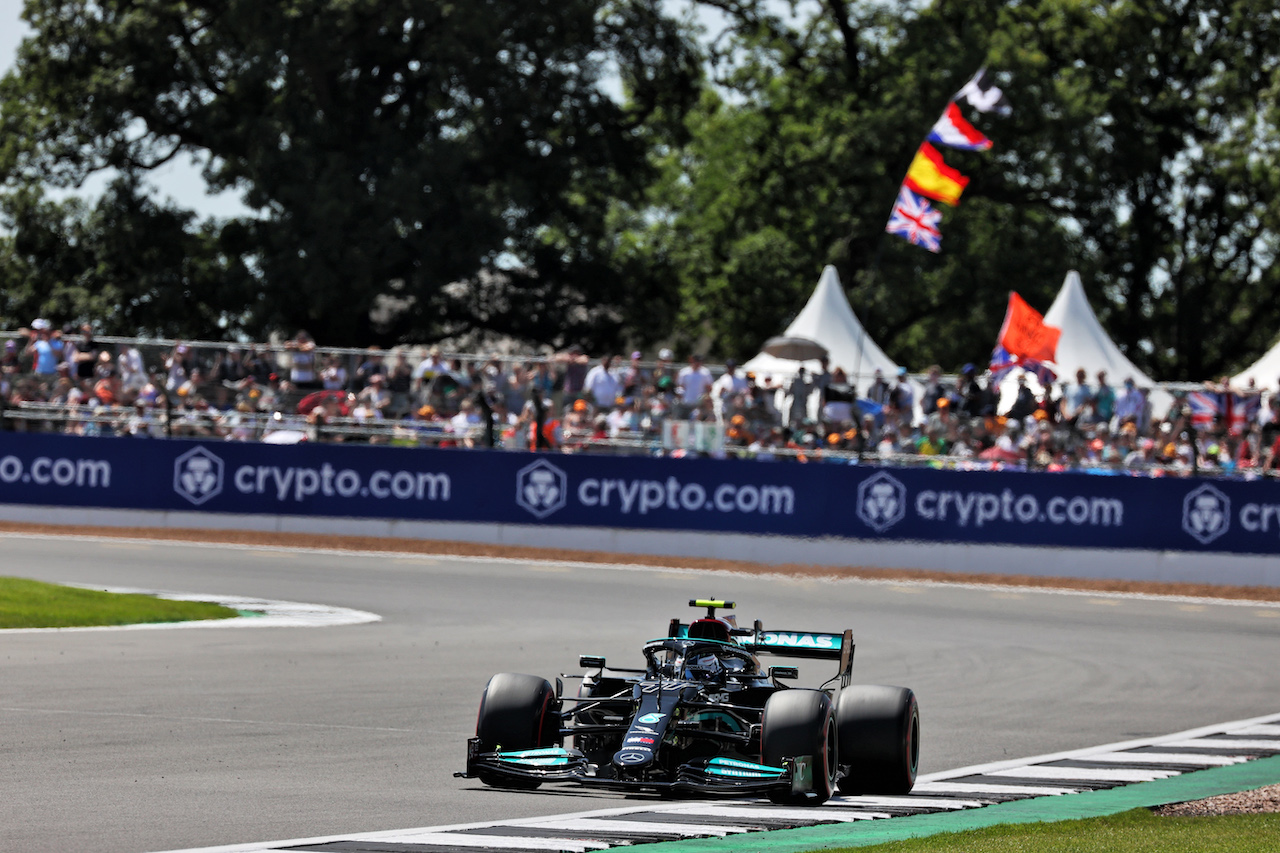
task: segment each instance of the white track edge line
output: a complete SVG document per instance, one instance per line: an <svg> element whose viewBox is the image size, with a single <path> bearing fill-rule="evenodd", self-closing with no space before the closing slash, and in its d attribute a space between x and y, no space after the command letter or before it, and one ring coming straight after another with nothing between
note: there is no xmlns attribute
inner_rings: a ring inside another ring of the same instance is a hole
<svg viewBox="0 0 1280 853"><path fill-rule="evenodd" d="M920 776L918 782L945 781L968 775L981 775L997 770L1003 770L1060 760L1084 757L1099 752L1116 752L1147 746L1157 746L1165 742L1198 738L1227 732L1233 729L1247 726L1280 721L1280 713L1202 727L1168 735L1133 740L1024 758L969 766Z"/></svg>

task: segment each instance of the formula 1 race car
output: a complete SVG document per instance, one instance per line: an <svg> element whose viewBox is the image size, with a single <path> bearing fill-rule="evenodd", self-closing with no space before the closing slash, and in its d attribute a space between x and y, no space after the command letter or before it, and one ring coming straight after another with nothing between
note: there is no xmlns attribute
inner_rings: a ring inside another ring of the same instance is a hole
<svg viewBox="0 0 1280 853"><path fill-rule="evenodd" d="M665 636L644 643L644 669L610 668L603 657L584 655L578 659L586 674L557 678L555 683L530 675L504 673L492 676L482 696L475 737L468 740L466 771L455 775L498 787L532 789L545 782L567 782L619 789L724 795L766 795L776 803L817 805L835 793L904 794L915 785L919 745L919 712L913 691L900 687L850 684L854 648L851 629L840 634L765 630L758 620L751 629L738 629L734 617L715 612L734 608L734 601L690 600L690 606L706 609L706 616L685 624L673 618ZM780 682L799 678L796 666L760 667L758 654L839 660L839 672L816 689L790 688ZM581 678L577 698L564 697L562 678Z"/></svg>

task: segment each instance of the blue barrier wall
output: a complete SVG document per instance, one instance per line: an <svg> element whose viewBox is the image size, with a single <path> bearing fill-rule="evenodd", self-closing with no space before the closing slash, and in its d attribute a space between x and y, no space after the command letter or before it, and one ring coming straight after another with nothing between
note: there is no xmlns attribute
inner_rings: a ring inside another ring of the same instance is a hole
<svg viewBox="0 0 1280 853"><path fill-rule="evenodd" d="M510 451L412 449L333 444L279 445L0 433L0 503L152 510L579 526L650 530L676 530L881 540L1254 554L1280 553L1280 487L1273 481L1208 480L1004 472L966 472L860 466L579 455L540 455Z"/></svg>

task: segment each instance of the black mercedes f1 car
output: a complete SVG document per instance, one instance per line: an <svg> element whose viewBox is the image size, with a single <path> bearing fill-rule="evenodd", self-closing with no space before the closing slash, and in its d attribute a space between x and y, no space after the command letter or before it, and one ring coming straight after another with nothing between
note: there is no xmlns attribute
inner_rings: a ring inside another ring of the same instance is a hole
<svg viewBox="0 0 1280 853"><path fill-rule="evenodd" d="M533 789L546 782L565 782L620 789L723 795L766 795L776 803L820 805L837 790L843 793L903 794L915 785L919 745L919 711L911 689L878 685L850 685L854 646L850 629L840 634L766 630L758 620L752 628L739 628L731 615L716 612L734 608L734 601L690 600L690 606L706 609L706 615L687 624L673 618L665 636L644 643L644 669L610 668L603 657L583 655L578 662L587 671L581 676L562 675L555 683L530 675L504 673L492 676L482 696L475 737L468 740L466 771L456 775L499 787ZM760 667L760 654L838 660L838 673L815 689L787 687L782 681L799 678L794 666ZM563 678L582 679L576 698L564 696Z"/></svg>

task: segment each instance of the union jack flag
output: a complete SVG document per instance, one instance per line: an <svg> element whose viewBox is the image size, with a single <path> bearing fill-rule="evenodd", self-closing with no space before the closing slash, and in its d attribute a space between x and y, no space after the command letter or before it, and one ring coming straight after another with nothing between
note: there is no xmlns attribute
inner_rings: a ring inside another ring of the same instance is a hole
<svg viewBox="0 0 1280 853"><path fill-rule="evenodd" d="M941 236L938 225L941 219L941 213L933 209L928 200L905 187L901 187L899 196L885 230L889 233L899 235L916 245L935 253L939 253Z"/></svg>
<svg viewBox="0 0 1280 853"><path fill-rule="evenodd" d="M990 383L993 387L998 384L1015 368L1020 368L1034 375L1042 386L1046 386L1057 380L1057 373L1044 362L1039 360L1011 354L1004 347L997 345L993 351L989 367L992 375Z"/></svg>
<svg viewBox="0 0 1280 853"><path fill-rule="evenodd" d="M1227 421L1230 434L1236 436L1244 434L1247 430L1249 425L1256 420L1261 406L1261 394L1256 393L1234 393L1226 394L1228 405Z"/></svg>
<svg viewBox="0 0 1280 853"><path fill-rule="evenodd" d="M1219 395L1202 391L1188 393L1186 401L1191 413L1192 425L1198 429L1212 429L1221 409Z"/></svg>

